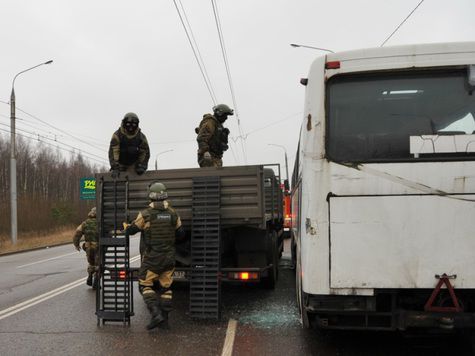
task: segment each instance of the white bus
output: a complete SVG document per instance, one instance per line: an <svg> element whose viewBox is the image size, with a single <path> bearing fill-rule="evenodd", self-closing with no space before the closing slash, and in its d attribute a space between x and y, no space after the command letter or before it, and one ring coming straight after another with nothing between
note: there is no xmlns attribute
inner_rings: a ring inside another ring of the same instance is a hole
<svg viewBox="0 0 475 356"><path fill-rule="evenodd" d="M357 50L329 54L316 59L312 64L307 78L300 80L306 87L304 114L292 180L292 238L296 267L297 298L304 326L331 329L402 330L413 328L434 328L453 329L475 327L475 42L399 46Z"/></svg>

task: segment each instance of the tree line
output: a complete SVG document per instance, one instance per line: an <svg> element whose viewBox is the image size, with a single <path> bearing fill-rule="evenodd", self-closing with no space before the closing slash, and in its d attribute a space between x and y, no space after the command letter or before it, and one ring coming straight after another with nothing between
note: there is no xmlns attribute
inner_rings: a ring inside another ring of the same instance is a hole
<svg viewBox="0 0 475 356"><path fill-rule="evenodd" d="M17 137L16 147L17 151L17 208L18 232L46 232L62 226L79 224L87 215L88 210L95 204L95 200L80 200L80 178L94 176L94 172L103 171L106 167L89 164L80 153L72 153L69 157L65 157L61 152L41 143L32 144L21 137ZM10 235L10 142L0 135L0 236Z"/></svg>

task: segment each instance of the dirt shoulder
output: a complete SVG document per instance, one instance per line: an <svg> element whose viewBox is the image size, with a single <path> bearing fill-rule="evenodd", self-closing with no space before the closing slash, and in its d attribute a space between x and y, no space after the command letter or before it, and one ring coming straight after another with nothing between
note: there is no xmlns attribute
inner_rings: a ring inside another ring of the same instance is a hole
<svg viewBox="0 0 475 356"><path fill-rule="evenodd" d="M0 255L5 254L30 250L38 248L47 247L69 243L72 244L72 240L75 228L76 227L65 227L60 229L46 233L41 234L37 233L19 234L16 245L13 245L9 236L0 236Z"/></svg>

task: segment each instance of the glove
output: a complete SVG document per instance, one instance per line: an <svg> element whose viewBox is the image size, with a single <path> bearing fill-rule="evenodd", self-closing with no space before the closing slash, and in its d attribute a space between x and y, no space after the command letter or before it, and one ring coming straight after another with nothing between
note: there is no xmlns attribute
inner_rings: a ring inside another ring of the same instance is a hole
<svg viewBox="0 0 475 356"><path fill-rule="evenodd" d="M211 161L212 160L211 155L208 151L204 153L203 158L203 159L207 161Z"/></svg>
<svg viewBox="0 0 475 356"><path fill-rule="evenodd" d="M79 245L76 245L74 246L77 251L81 251L81 249Z"/></svg>
<svg viewBox="0 0 475 356"><path fill-rule="evenodd" d="M141 165L137 165L135 168L135 172L139 175L142 175L145 171L145 167Z"/></svg>

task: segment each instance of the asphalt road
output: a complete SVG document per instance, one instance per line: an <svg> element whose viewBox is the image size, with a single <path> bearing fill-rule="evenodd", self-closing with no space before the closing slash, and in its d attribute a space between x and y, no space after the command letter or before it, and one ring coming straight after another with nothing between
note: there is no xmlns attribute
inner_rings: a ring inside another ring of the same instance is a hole
<svg viewBox="0 0 475 356"><path fill-rule="evenodd" d="M135 313L131 320L131 325L109 324L98 326L95 314L95 292L85 285L86 269L85 253L76 252L72 245L56 247L0 257L0 355L237 355L320 355L324 356L387 355L469 355L468 345L458 337L404 337L395 333L333 333L323 336L301 328L294 296L294 272L290 267L288 256L284 256L279 269L279 281L275 290L267 290L258 286L238 286L224 285L222 289L222 317L220 321L193 321L188 314L188 290L186 284L176 284L174 288L174 310L170 315L170 330L156 329L150 332L145 329L150 317L138 292L134 293ZM138 255L138 238L131 238L131 257Z"/></svg>

